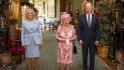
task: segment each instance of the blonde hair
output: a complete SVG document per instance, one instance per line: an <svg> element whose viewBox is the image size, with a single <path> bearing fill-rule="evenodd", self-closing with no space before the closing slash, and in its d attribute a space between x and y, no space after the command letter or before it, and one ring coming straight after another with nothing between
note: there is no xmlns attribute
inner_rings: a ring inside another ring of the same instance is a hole
<svg viewBox="0 0 124 70"><path fill-rule="evenodd" d="M37 17L36 13L33 8L27 8L25 11L25 19L28 19L27 16L28 13L31 12L33 13L33 20L36 19L36 15Z"/></svg>

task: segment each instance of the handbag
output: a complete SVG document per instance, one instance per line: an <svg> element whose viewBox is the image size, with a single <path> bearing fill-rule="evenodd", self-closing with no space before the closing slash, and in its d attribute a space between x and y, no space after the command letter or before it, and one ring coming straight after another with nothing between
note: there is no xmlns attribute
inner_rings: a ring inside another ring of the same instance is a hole
<svg viewBox="0 0 124 70"><path fill-rule="evenodd" d="M25 52L25 50L24 45L23 47L20 43L16 43L15 45L10 48L10 51L12 55L20 54L24 54Z"/></svg>
<svg viewBox="0 0 124 70"><path fill-rule="evenodd" d="M77 54L77 47L75 46L73 46L73 54Z"/></svg>
<svg viewBox="0 0 124 70"><path fill-rule="evenodd" d="M20 54L24 54L25 52L25 50L24 46L18 46L17 49L17 53Z"/></svg>
<svg viewBox="0 0 124 70"><path fill-rule="evenodd" d="M10 52L12 55L16 55L17 54L16 47L12 47L10 48Z"/></svg>

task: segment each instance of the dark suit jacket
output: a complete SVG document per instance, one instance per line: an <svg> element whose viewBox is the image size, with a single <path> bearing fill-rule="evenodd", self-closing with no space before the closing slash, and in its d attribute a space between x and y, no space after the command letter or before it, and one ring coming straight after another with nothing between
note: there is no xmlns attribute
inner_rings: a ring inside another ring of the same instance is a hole
<svg viewBox="0 0 124 70"><path fill-rule="evenodd" d="M78 40L82 40L84 43L84 45L86 45L90 43L91 44L95 44L95 41L99 41L99 37L100 31L99 32L100 28L99 30L99 24L97 16L94 14L93 13L92 18L91 27L89 27L87 22L86 15L87 14L83 14L79 17L78 30Z"/></svg>

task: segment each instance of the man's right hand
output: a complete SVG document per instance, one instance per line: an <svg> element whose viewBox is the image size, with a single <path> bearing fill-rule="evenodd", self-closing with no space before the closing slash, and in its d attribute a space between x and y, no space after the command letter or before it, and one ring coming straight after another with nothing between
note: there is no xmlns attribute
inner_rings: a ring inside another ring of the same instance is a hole
<svg viewBox="0 0 124 70"><path fill-rule="evenodd" d="M79 41L81 46L82 45L84 44L82 40Z"/></svg>

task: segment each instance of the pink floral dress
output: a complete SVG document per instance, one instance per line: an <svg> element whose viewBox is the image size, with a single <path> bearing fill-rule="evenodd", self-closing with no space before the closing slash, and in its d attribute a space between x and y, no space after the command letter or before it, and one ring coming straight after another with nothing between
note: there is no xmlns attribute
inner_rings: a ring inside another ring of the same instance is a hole
<svg viewBox="0 0 124 70"><path fill-rule="evenodd" d="M57 30L56 34L56 38L58 42L58 61L59 63L68 64L72 63L72 55L73 51L71 50L73 50L73 46L72 42L76 37L75 30L73 25L70 25L69 30L68 28L68 32L65 27L60 25Z"/></svg>

